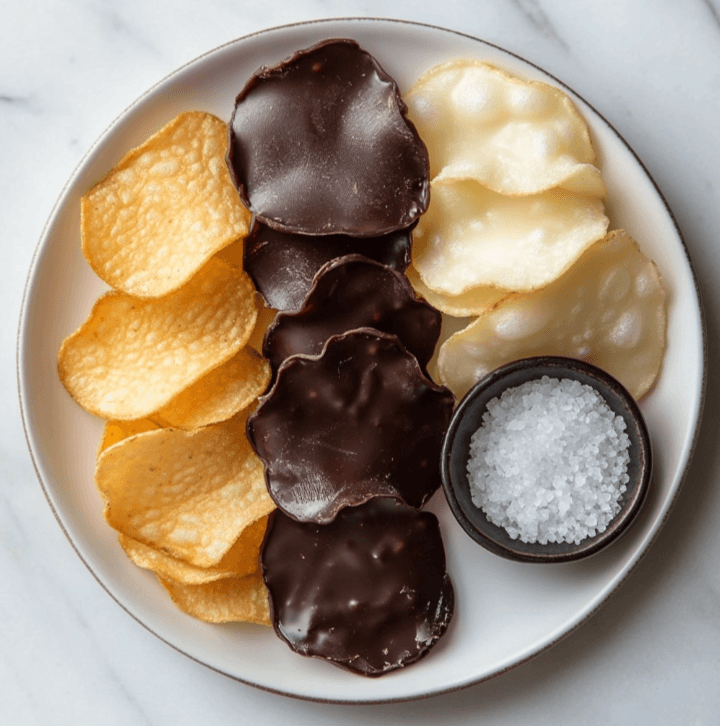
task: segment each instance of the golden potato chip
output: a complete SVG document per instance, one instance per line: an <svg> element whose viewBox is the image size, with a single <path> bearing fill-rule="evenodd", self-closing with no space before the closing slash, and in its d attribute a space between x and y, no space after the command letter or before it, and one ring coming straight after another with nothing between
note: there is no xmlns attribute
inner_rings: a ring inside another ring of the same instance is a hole
<svg viewBox="0 0 720 726"><path fill-rule="evenodd" d="M72 397L88 411L106 419L136 419L146 417L168 404L173 398L204 375L234 356L246 343L254 327L257 314L254 287L246 274L212 258L186 285L165 297L151 300L138 300L123 293L111 292L99 299L85 323L62 343L58 358L58 369L61 380Z"/></svg>
<svg viewBox="0 0 720 726"><path fill-rule="evenodd" d="M190 112L179 115L140 146L129 152L107 176L83 196L81 203L81 223L83 252L94 271L111 287L142 298L163 296L183 285L216 252L236 239L247 235L251 216L239 199L226 167L227 127L223 121L207 113Z"/></svg>
<svg viewBox="0 0 720 726"><path fill-rule="evenodd" d="M655 264L643 255L634 241L623 231L615 231L591 247L567 273L546 288L533 293L509 296L495 308L446 340L439 351L438 368L440 380L460 398L481 377L498 367L513 360L536 355L562 355L586 360L605 370L618 379L635 398L639 398L651 388L659 372L666 340L666 292Z"/></svg>
<svg viewBox="0 0 720 726"><path fill-rule="evenodd" d="M220 562L246 527L272 511L274 505L266 490L263 465L250 446L245 430L248 411L244 411L229 421L195 430L161 429L144 433L124 440L102 452L96 461L95 482L105 502L104 516L107 522L122 534L199 567L210 567Z"/></svg>
<svg viewBox="0 0 720 726"><path fill-rule="evenodd" d="M141 419L130 421L122 421L114 420L106 422L98 452L98 456L105 449L126 438L155 429L161 428L160 424L149 419Z"/></svg>
<svg viewBox="0 0 720 726"><path fill-rule="evenodd" d="M431 184L431 205L414 230L412 261L423 282L434 291L455 296L482 285L524 292L543 287L559 277L591 244L604 236L609 223L602 202L596 198L577 195L561 189L553 189L536 195L513 197L496 194L473 180Z"/></svg>
<svg viewBox="0 0 720 726"><path fill-rule="evenodd" d="M585 122L568 96L559 89L541 82L522 80L479 60L454 60L434 68L420 78L404 99L409 107L409 115L429 149L431 178L438 180L473 179L496 192L511 195L535 194L559 186L584 194L603 197L605 190L598 168L593 165L595 154Z"/></svg>
<svg viewBox="0 0 720 726"><path fill-rule="evenodd" d="M198 619L212 623L219 623L239 621L270 625L269 604L269 596L259 572L242 578L226 578L212 582L198 585L186 585L157 576L177 607L184 612Z"/></svg>
<svg viewBox="0 0 720 726"><path fill-rule="evenodd" d="M455 317L470 317L482 314L491 308L510 293L506 290L489 286L480 286L472 288L458 295L451 295L435 291L424 284L413 265L410 265L406 271L406 275L416 292L435 308L448 315Z"/></svg>
<svg viewBox="0 0 720 726"><path fill-rule="evenodd" d="M216 256L223 261L239 269L244 269L244 238L241 238L220 250Z"/></svg>
<svg viewBox="0 0 720 726"><path fill-rule="evenodd" d="M268 328L274 321L278 311L267 307L262 297L258 293L258 315L255 327L247 344L257 351L261 352L265 334Z"/></svg>
<svg viewBox="0 0 720 726"><path fill-rule="evenodd" d="M269 363L253 349L246 346L227 362L217 367L172 399L169 404L160 409L157 414L161 420L172 426L187 429L192 429L227 420L247 406L266 390L271 378L271 371Z"/></svg>
<svg viewBox="0 0 720 726"><path fill-rule="evenodd" d="M260 564L259 554L267 524L267 517L265 516L245 528L236 541L217 565L205 568L195 566L166 554L159 550L120 534L119 541L127 555L136 565L153 571L164 579L172 580L179 583L196 585L229 577L243 577L258 571Z"/></svg>

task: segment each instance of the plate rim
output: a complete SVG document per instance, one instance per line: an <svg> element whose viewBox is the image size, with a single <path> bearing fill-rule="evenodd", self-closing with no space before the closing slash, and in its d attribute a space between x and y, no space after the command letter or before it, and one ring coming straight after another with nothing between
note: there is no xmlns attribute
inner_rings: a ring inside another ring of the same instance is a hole
<svg viewBox="0 0 720 726"><path fill-rule="evenodd" d="M635 570L657 538L666 523L683 487L698 443L705 404L708 372L708 341L705 312L694 266L685 240L674 213L651 173L627 140L603 114L581 94L546 69L521 55L495 43L468 33L428 23L404 19L369 16L340 16L300 21L269 27L236 37L205 52L175 68L155 82L116 115L83 154L64 183L46 220L34 249L23 290L16 341L16 380L22 425L32 465L44 496L60 528L78 557L96 581L120 608L155 637L189 659L230 679L263 691L303 701L339 704L397 703L423 699L464 689L497 677L535 658L575 632L601 608ZM25 389L24 372L26 364L26 352L23 345L24 333L27 324L30 296L38 270L39 261L46 246L48 232L58 217L66 195L85 163L116 125L160 86L207 57L248 39L285 30L333 23L392 24L416 27L466 38L508 55L536 70L580 100L597 116L629 152L652 185L674 228L687 263L697 299L702 351L702 364L699 395L693 423L693 434L679 472L677 487L665 504L664 514L656 522L649 538L623 575L582 618L537 649L506 667L489 674L451 686L405 696L353 699L310 696L286 691L247 680L204 661L173 643L151 627L116 597L83 556L54 505L40 469L33 433L29 424L28 393Z"/></svg>

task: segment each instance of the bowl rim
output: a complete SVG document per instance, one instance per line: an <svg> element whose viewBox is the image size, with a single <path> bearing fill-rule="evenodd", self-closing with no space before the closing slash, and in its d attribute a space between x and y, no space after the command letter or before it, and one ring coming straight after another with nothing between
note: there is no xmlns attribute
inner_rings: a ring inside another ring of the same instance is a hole
<svg viewBox="0 0 720 726"><path fill-rule="evenodd" d="M595 554L620 538L639 514L651 488L652 474L652 448L646 423L638 404L621 383L606 371L586 361L564 356L532 356L509 362L485 375L465 395L455 410L443 442L441 465L442 484L450 509L464 531L479 544L495 554L512 560L533 563L554 563L575 561ZM469 436L462 436L461 432L467 416L473 412L476 421L486 409L488 402L506 390L545 376L557 379L567 378L591 385L614 411L625 419L633 453L630 464L631 480L620 511L602 532L584 539L580 544L568 543L549 544L525 543L510 539L503 529L489 522L482 511L469 501L469 484L461 463L467 461L467 453L461 455L469 443Z"/></svg>

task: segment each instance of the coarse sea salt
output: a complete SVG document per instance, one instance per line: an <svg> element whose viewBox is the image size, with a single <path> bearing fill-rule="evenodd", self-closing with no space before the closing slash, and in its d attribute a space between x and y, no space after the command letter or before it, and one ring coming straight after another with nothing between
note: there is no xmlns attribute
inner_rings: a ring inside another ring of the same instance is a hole
<svg viewBox="0 0 720 726"><path fill-rule="evenodd" d="M620 509L620 499L628 484L629 440L624 419L614 414L600 394L591 387L569 379L558 380L546 376L507 390L488 403L482 426L472 435L467 468L472 499L493 524L504 527L510 537L528 543L579 542L605 530Z"/></svg>

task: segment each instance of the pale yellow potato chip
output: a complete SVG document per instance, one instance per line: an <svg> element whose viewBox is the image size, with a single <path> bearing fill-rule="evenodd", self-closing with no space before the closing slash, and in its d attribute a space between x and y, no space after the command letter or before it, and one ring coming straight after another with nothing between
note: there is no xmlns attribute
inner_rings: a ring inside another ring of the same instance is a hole
<svg viewBox="0 0 720 726"><path fill-rule="evenodd" d="M159 550L124 535L119 534L119 542L130 559L140 567L151 570L162 577L183 584L197 585L229 577L243 577L258 571L260 564L260 550L267 524L266 515L245 528L231 548L217 565L204 568L195 566L166 554Z"/></svg>
<svg viewBox="0 0 720 726"><path fill-rule="evenodd" d="M636 399L644 395L652 386L659 372L666 341L666 292L656 265L644 255L625 231L615 231L591 247L569 271L554 283L534 293L509 296L494 309L447 339L441 347L438 358L439 378L459 397L463 396L476 381L499 366L514 360L536 355L561 355L585 360L607 371L621 382Z"/></svg>
<svg viewBox="0 0 720 726"><path fill-rule="evenodd" d="M254 286L247 274L212 258L185 286L163 298L141 301L123 293L111 292L99 298L86 322L63 342L58 357L58 369L61 380L72 397L89 412L107 419L135 419L147 417L166 405L179 393L242 349L253 330L257 314Z"/></svg>
<svg viewBox="0 0 720 726"><path fill-rule="evenodd" d="M577 195L562 189L553 189L536 195L513 197L497 194L473 181L432 183L429 209L419 222L413 234L412 262L425 285L437 292L455 296L480 286L492 286L508 290L525 292L543 287L559 277L591 244L605 236L609 221L605 214L602 202L596 198Z"/></svg>
<svg viewBox="0 0 720 726"><path fill-rule="evenodd" d="M83 196L81 203L81 223L83 252L94 271L111 287L142 298L163 296L183 285L215 252L248 233L251 215L241 202L229 176L225 160L227 144L227 125L208 113L188 112L179 115L140 146L129 152L107 176Z"/></svg>
<svg viewBox="0 0 720 726"><path fill-rule="evenodd" d="M266 390L271 378L271 371L269 363L253 349L246 346L227 362L217 367L172 399L169 404L160 409L157 414L160 419L171 426L186 429L192 429L227 420L250 404Z"/></svg>
<svg viewBox="0 0 720 726"><path fill-rule="evenodd" d="M198 619L212 623L234 622L239 621L267 625L271 624L269 612L269 595L259 572L242 578L227 578L200 585L186 585L158 577L177 607L184 612Z"/></svg>
<svg viewBox="0 0 720 726"><path fill-rule="evenodd" d="M116 420L108 421L104 427L103 434L99 448L98 455L107 448L124 439L137 434L157 429L162 427L158 422L148 419L139 419L131 421L120 421Z"/></svg>
<svg viewBox="0 0 720 726"><path fill-rule="evenodd" d="M429 150L431 178L439 180L473 179L498 193L513 195L535 194L559 186L584 194L603 197L605 188L595 161L595 154L586 124L569 97L559 89L541 82L524 80L477 60L468 59L453 61L437 66L422 76L404 98L409 108L409 114Z"/></svg>
<svg viewBox="0 0 720 726"><path fill-rule="evenodd" d="M480 286L472 288L458 295L451 295L435 291L425 285L413 265L410 265L406 271L406 275L414 289L421 296L431 305L438 310L453 317L469 317L478 316L490 309L510 293L506 290L489 286Z"/></svg>
<svg viewBox="0 0 720 726"><path fill-rule="evenodd" d="M120 442L101 453L96 464L95 481L105 503L104 515L107 522L122 534L199 567L209 567L220 562L245 528L270 512L275 507L266 490L263 465L250 446L245 430L247 415L245 410L229 421L195 430L161 429L140 434Z"/></svg>

